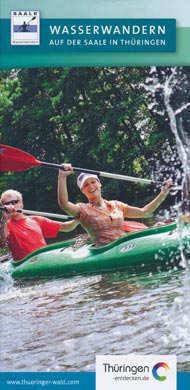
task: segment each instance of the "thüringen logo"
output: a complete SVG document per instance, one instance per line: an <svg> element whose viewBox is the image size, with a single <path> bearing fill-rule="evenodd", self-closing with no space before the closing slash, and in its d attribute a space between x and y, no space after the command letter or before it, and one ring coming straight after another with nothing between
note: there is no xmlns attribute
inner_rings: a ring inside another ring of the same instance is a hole
<svg viewBox="0 0 190 390"><path fill-rule="evenodd" d="M155 364L152 370L153 377L157 380L160 381L164 381L168 378L167 377L166 375L160 375L159 376L158 371L161 367L162 369L163 367L166 372L171 369L170 368L167 363L162 362L158 362L160 363Z"/></svg>

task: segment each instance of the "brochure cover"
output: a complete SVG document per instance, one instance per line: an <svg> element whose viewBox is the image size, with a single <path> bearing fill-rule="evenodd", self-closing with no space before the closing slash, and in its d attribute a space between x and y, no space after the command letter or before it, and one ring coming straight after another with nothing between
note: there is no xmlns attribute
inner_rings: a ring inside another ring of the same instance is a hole
<svg viewBox="0 0 190 390"><path fill-rule="evenodd" d="M190 92L190 0L157 1L91 0L56 0L52 1L32 0L0 0L0 191L1 211L0 234L1 304L0 337L1 343L0 366L0 385L3 390L23 388L45 389L70 388L79 390L126 389L190 390L190 243L189 239L190 191ZM37 244L42 234L43 243Z"/></svg>

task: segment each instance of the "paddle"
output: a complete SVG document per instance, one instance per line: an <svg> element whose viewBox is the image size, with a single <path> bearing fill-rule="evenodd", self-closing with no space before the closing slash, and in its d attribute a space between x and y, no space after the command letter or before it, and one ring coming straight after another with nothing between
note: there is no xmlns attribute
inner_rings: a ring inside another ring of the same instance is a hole
<svg viewBox="0 0 190 390"><path fill-rule="evenodd" d="M136 221L130 221L128 220L123 222L123 227L124 231L129 232L127 233L132 232L136 232L147 229L149 227L143 223Z"/></svg>
<svg viewBox="0 0 190 390"><path fill-rule="evenodd" d="M37 166L52 168L59 169L64 169L61 165L53 163L43 162L40 161L30 154L19 149L9 146L0 144L0 170L5 172L9 171L13 172L20 171L24 171ZM101 177L111 178L121 180L130 181L138 183L153 184L159 185L163 184L162 182L146 179L117 174L104 172L93 170L82 168L73 167L74 171L84 172L86 173L95 174Z"/></svg>
<svg viewBox="0 0 190 390"><path fill-rule="evenodd" d="M28 215L32 215L43 216L45 217L58 219L71 220L73 219L73 217L65 215L59 214L50 213L44 212L35 211L22 209L17 209L16 211L19 213L27 214ZM2 211L6 211L6 207L4 207L0 206L0 210Z"/></svg>
<svg viewBox="0 0 190 390"><path fill-rule="evenodd" d="M73 217L65 215L59 214L50 213L44 212L35 211L22 209L17 209L17 210L18 213L22 213L28 215L33 215L42 216L50 218L59 219L73 220ZM135 232L143 230L148 228L149 227L140 222L136 221L129 221L129 220L123 222L123 227L124 231L128 232ZM0 210L2 211L6 211L6 207L4 207L0 206Z"/></svg>
<svg viewBox="0 0 190 390"><path fill-rule="evenodd" d="M30 19L27 23L28 24L32 21L36 19L36 16L34 16L34 17Z"/></svg>

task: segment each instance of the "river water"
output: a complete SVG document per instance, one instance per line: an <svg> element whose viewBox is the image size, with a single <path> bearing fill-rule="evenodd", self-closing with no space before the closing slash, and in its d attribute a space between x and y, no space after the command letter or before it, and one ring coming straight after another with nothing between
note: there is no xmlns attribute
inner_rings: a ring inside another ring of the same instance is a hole
<svg viewBox="0 0 190 390"><path fill-rule="evenodd" d="M190 312L188 278L186 269L137 273L127 271L91 276L79 276L71 278L49 281L45 283L21 286L15 285L6 271L9 263L3 263L1 267L1 286L0 290L1 312L1 328L0 340L1 350L0 371L33 372L59 372L95 371L95 360L96 354L177 354L178 371L190 371Z"/></svg>

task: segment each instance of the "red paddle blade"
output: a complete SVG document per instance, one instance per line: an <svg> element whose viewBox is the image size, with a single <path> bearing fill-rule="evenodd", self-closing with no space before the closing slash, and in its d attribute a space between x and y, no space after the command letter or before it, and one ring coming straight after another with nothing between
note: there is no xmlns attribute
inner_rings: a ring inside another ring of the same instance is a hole
<svg viewBox="0 0 190 390"><path fill-rule="evenodd" d="M9 146L0 144L0 171L8 172L9 171L15 172L18 171L24 171L29 169L33 167L33 166L37 166L41 165L41 162L39 161L33 156L19 149Z"/></svg>
<svg viewBox="0 0 190 390"><path fill-rule="evenodd" d="M137 232L148 228L149 227L144 224L140 222L134 221L124 221L123 223L123 227L124 231L129 232Z"/></svg>

